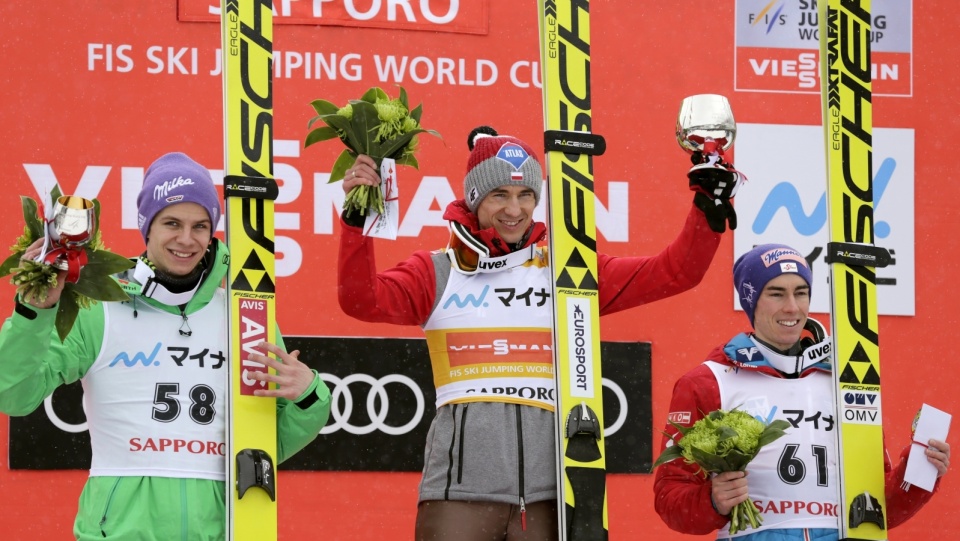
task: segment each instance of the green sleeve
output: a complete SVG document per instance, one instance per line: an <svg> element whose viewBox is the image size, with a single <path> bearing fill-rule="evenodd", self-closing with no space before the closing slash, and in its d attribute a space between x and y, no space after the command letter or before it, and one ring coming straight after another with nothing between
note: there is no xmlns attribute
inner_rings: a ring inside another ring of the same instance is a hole
<svg viewBox="0 0 960 541"><path fill-rule="evenodd" d="M328 387L315 371L314 383L295 402L285 399L277 399L277 437L278 465L304 448L318 436L320 430L325 426L329 416L331 403L331 396ZM317 398L312 404L303 409L296 404L307 397L312 393L316 394ZM285 348L282 338L278 329L277 334L277 345Z"/></svg>
<svg viewBox="0 0 960 541"><path fill-rule="evenodd" d="M38 309L21 304L0 328L0 412L13 416L30 415L58 386L79 381L96 359L103 340L103 306L98 303L87 309L81 309L74 326L64 342L60 341L55 328L56 308Z"/></svg>

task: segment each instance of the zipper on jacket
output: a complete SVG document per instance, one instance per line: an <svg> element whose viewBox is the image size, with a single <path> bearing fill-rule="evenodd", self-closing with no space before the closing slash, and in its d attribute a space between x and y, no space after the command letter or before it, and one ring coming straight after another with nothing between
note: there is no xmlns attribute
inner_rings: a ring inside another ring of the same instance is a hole
<svg viewBox="0 0 960 541"><path fill-rule="evenodd" d="M522 412L520 404L516 404L517 435L518 449L518 469L520 517L522 530L526 530L525 502L524 479L524 463L523 442L522 419Z"/></svg>
<svg viewBox="0 0 960 541"><path fill-rule="evenodd" d="M104 530L104 526L107 518L114 494L122 478L117 478L113 486L110 491L106 504L103 511L102 517L99 523L100 528L102 536L105 538L108 536Z"/></svg>
<svg viewBox="0 0 960 541"><path fill-rule="evenodd" d="M458 468L457 483L462 484L464 461L464 450L465 428L468 405L465 403L461 416L460 431L458 453Z"/></svg>
<svg viewBox="0 0 960 541"><path fill-rule="evenodd" d="M449 490L452 483L452 472L454 464L453 459L453 454L456 442L456 413L459 405L454 403L451 409L453 430L448 450L448 460L447 479L444 494L444 500L449 500Z"/></svg>

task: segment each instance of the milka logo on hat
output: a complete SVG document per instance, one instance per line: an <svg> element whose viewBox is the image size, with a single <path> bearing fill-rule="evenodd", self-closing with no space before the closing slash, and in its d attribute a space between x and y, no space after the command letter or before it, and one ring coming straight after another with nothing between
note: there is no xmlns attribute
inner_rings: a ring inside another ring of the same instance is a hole
<svg viewBox="0 0 960 541"><path fill-rule="evenodd" d="M497 158L505 161L513 167L515 171L511 172L511 180L518 181L523 181L523 173L519 170L522 166L530 157L528 153L519 145L515 143L509 142L501 146L496 155Z"/></svg>
<svg viewBox="0 0 960 541"><path fill-rule="evenodd" d="M154 200L166 199L170 191L183 186L191 186L195 184L191 178L183 178L181 175L173 179L163 182L154 187L153 194ZM169 198L166 202L171 202Z"/></svg>
<svg viewBox="0 0 960 541"><path fill-rule="evenodd" d="M799 263L806 267L807 265L805 258L799 253L794 250L781 248L777 248L764 253L760 257L765 267L769 267L777 263L781 263L781 272L799 272L795 264L788 264L783 260L794 261ZM786 265L792 265L791 269Z"/></svg>

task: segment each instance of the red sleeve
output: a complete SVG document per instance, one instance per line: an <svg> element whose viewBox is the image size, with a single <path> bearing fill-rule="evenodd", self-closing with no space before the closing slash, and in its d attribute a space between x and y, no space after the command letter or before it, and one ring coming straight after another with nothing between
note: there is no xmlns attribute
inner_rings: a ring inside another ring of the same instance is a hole
<svg viewBox="0 0 960 541"><path fill-rule="evenodd" d="M601 315L613 313L668 297L695 287L702 280L719 245L721 235L711 230L702 212L692 204L684 226L677 238L661 252L655 256L617 257L598 254L599 298Z"/></svg>
<svg viewBox="0 0 960 541"><path fill-rule="evenodd" d="M432 310L436 294L436 278L430 252L420 250L398 265L381 273L377 273L374 252L373 239L362 235L362 228L346 225L341 219L342 232L340 239L338 270L338 298L341 309L349 316L365 322L381 322L402 325L421 325L426 322Z"/></svg>
<svg viewBox="0 0 960 541"><path fill-rule="evenodd" d="M682 458L657 466L654 484L654 496L655 510L667 526L676 531L686 534L708 534L722 528L729 520L728 516L721 515L714 509L711 499L712 482L702 473L697 473L698 466L686 464ZM674 388L670 406L670 419L682 425L691 426L706 413L720 408L719 389L714 375L706 365L700 365L679 379ZM679 432L668 423L663 432L674 436ZM670 440L665 434L660 447L661 453Z"/></svg>
<svg viewBox="0 0 960 541"><path fill-rule="evenodd" d="M893 528L905 522L912 517L931 499L932 495L938 491L940 484L940 478L936 481L933 492L928 492L920 488L911 486L908 490L904 490L902 486L910 447L909 445L901 451L897 466L893 467L888 454L885 450L885 492L887 508L886 518L889 528Z"/></svg>

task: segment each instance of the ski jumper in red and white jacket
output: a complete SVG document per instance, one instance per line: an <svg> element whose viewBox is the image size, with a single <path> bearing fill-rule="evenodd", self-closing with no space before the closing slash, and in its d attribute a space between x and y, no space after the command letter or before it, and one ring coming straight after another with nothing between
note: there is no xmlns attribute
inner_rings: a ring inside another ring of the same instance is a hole
<svg viewBox="0 0 960 541"><path fill-rule="evenodd" d="M654 486L656 511L671 529L688 534L706 534L718 530L718 539L734 538L741 541L836 540L838 536L836 429L832 392L833 378L829 361L829 348L822 347L830 338L816 344L802 341L806 347L796 355L783 355L747 334L740 334L710 353L706 361L680 378L674 387L669 416L670 421L688 427L712 411L738 409L747 411L766 423L779 419L791 423L784 436L763 448L747 468L749 494L763 518L762 525L729 536L729 516L718 514L711 501L711 479L680 458L657 467ZM885 449L885 472L886 516L888 527L893 528L910 518L930 499L932 493L916 488L901 488L909 450L908 446L902 451L898 465L894 468ZM663 431L674 436L679 432L669 424ZM671 440L664 436L661 453Z"/></svg>
<svg viewBox="0 0 960 541"><path fill-rule="evenodd" d="M338 278L340 306L347 315L363 321L422 326L426 334L438 392L437 411L428 438L419 500L468 500L522 504L556 498L552 355L549 349L552 320L552 286L546 249L534 246L547 234L543 223L535 223L525 245L515 248L529 251L532 257L522 265L470 276L457 272L444 252L418 251L400 264L377 274L373 239L363 236L361 229L342 223ZM719 244L720 235L710 229L701 211L692 206L680 235L659 254L648 257L617 257L598 255L600 314L605 315L665 298L692 288L701 281ZM479 230L476 217L462 200L451 203L443 216L468 228L490 251L490 257L506 256L508 250L493 228ZM504 363L500 354L518 355L519 363ZM523 373L510 371L522 364ZM509 346L525 346L519 351Z"/></svg>

